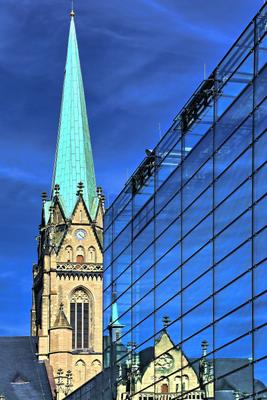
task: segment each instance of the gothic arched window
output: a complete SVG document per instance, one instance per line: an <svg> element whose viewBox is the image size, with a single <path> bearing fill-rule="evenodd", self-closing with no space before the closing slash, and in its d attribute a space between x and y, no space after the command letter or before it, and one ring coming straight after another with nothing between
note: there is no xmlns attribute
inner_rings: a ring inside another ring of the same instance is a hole
<svg viewBox="0 0 267 400"><path fill-rule="evenodd" d="M161 386L161 393L165 393L165 394L169 392L168 385L167 383L163 383Z"/></svg>
<svg viewBox="0 0 267 400"><path fill-rule="evenodd" d="M71 246L67 246L65 250L66 252L66 258L67 262L72 262L73 260L73 251Z"/></svg>
<svg viewBox="0 0 267 400"><path fill-rule="evenodd" d="M175 391L177 392L181 391L181 376L176 376L175 379Z"/></svg>
<svg viewBox="0 0 267 400"><path fill-rule="evenodd" d="M182 378L182 389L184 390L188 390L189 388L189 377L187 375L183 375Z"/></svg>
<svg viewBox="0 0 267 400"><path fill-rule="evenodd" d="M79 263L84 263L85 253L84 248L82 246L78 246L77 248L76 255L76 262Z"/></svg>
<svg viewBox="0 0 267 400"><path fill-rule="evenodd" d="M71 297L70 304L70 317L71 325L73 329L72 334L72 345L73 349L85 349L89 348L89 321L91 310L90 304L91 302L89 296L86 291L81 288L76 289Z"/></svg>
<svg viewBox="0 0 267 400"><path fill-rule="evenodd" d="M75 368L77 372L77 374L76 374L78 382L80 385L86 381L86 365L84 361L82 360L78 360L75 365Z"/></svg>
<svg viewBox="0 0 267 400"><path fill-rule="evenodd" d="M90 246L88 250L88 259L89 263L92 262L92 263L96 263L97 260L96 255L96 249L92 246Z"/></svg>

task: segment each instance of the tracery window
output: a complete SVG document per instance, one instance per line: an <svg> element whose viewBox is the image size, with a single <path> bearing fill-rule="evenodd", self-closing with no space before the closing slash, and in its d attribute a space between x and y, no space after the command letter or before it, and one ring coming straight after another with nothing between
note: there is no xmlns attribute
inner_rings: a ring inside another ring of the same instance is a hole
<svg viewBox="0 0 267 400"><path fill-rule="evenodd" d="M71 298L70 307L70 317L71 325L73 329L72 334L72 345L73 349L85 349L89 347L89 318L90 308L89 310L90 300L88 294L82 288L78 288L73 294Z"/></svg>

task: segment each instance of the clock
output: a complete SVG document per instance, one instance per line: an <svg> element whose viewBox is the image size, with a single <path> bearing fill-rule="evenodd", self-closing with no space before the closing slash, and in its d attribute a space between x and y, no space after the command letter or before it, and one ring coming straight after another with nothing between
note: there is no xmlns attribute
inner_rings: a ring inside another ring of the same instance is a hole
<svg viewBox="0 0 267 400"><path fill-rule="evenodd" d="M85 239L85 238L87 234L87 232L83 229L78 229L75 231L75 235L76 239L81 240Z"/></svg>

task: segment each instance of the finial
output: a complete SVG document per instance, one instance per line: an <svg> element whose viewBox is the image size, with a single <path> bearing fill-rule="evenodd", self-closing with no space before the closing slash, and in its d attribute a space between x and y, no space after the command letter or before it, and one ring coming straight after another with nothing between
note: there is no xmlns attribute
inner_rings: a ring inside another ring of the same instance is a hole
<svg viewBox="0 0 267 400"><path fill-rule="evenodd" d="M206 340L203 340L201 344L202 350L202 356L206 356L207 353L208 343Z"/></svg>
<svg viewBox="0 0 267 400"><path fill-rule="evenodd" d="M162 320L164 328L167 328L169 324L171 321L169 317L170 316L164 316Z"/></svg>
<svg viewBox="0 0 267 400"><path fill-rule="evenodd" d="M46 192L42 192L41 196L42 200L43 205L46 201L47 199L47 193Z"/></svg>
<svg viewBox="0 0 267 400"><path fill-rule="evenodd" d="M61 301L60 308L59 306L60 311L64 311L64 305Z"/></svg>
<svg viewBox="0 0 267 400"><path fill-rule="evenodd" d="M60 187L59 184L56 184L54 187L56 197L57 196L58 196L60 191Z"/></svg>
<svg viewBox="0 0 267 400"><path fill-rule="evenodd" d="M83 194L83 190L84 186L83 182L79 182L77 186L77 190L78 188L77 192L77 196L82 195Z"/></svg>
<svg viewBox="0 0 267 400"><path fill-rule="evenodd" d="M98 186L100 187L97 187L97 196L101 198L102 192L102 187Z"/></svg>
<svg viewBox="0 0 267 400"><path fill-rule="evenodd" d="M70 16L73 17L75 16L74 7L73 0L72 0L71 5L72 3L71 9Z"/></svg>

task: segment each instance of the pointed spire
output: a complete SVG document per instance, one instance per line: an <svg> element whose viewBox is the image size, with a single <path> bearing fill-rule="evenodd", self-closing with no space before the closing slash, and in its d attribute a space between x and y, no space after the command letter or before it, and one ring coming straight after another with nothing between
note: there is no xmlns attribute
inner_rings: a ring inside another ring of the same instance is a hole
<svg viewBox="0 0 267 400"><path fill-rule="evenodd" d="M55 185L60 185L60 198L66 217L70 217L74 209L77 200L76 195L77 183L84 182L83 194L84 200L92 219L94 220L98 202L96 191L96 187L94 167L89 130L84 91L78 49L74 19L74 11L72 6L66 65L58 133L57 146L52 185L53 195L55 195Z"/></svg>
<svg viewBox="0 0 267 400"><path fill-rule="evenodd" d="M72 0L71 4L72 4L70 15L72 17L76 16L75 15L74 8L74 4L73 0Z"/></svg>
<svg viewBox="0 0 267 400"><path fill-rule="evenodd" d="M71 328L71 325L70 325L64 312L64 307L63 303L61 303L59 309L55 322L53 328Z"/></svg>
<svg viewBox="0 0 267 400"><path fill-rule="evenodd" d="M124 327L124 325L120 323L119 318L118 308L117 301L117 296L115 286L112 293L112 300L111 311L110 322L109 326L111 329L116 328L118 328L119 329Z"/></svg>

